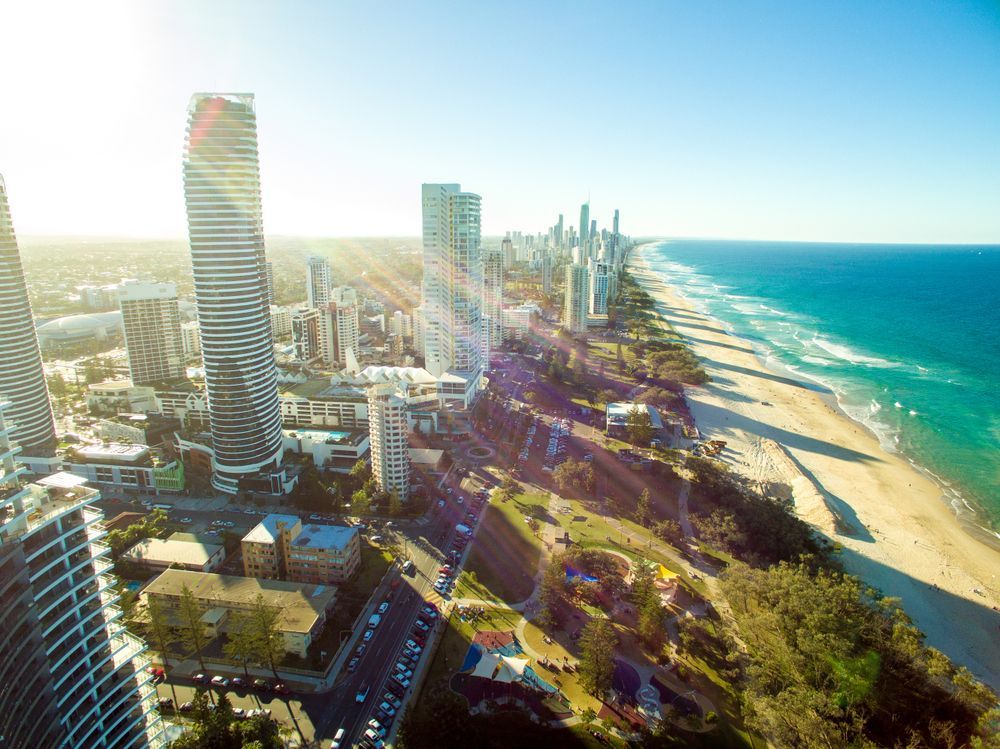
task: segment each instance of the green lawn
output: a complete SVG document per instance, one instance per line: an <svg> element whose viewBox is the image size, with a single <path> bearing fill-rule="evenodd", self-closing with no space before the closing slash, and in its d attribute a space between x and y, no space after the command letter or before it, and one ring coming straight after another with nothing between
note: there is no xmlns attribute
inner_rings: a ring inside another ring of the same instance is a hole
<svg viewBox="0 0 1000 749"><path fill-rule="evenodd" d="M464 570L453 597L477 597L514 603L522 601L532 595L541 549L541 540L532 533L525 516L543 518L547 510L548 496L543 494L519 494L507 503L495 501L488 505Z"/></svg>

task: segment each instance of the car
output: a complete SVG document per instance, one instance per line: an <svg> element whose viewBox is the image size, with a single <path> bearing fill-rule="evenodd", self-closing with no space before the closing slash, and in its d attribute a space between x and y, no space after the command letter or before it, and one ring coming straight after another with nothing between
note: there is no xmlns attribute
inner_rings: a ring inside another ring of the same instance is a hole
<svg viewBox="0 0 1000 749"><path fill-rule="evenodd" d="M360 657L361 656L363 655L366 650L367 646L367 645L363 643L357 647L356 652L356 656Z"/></svg>
<svg viewBox="0 0 1000 749"><path fill-rule="evenodd" d="M150 666L146 670L153 678L154 683L159 683L165 680L165 671L161 668Z"/></svg>
<svg viewBox="0 0 1000 749"><path fill-rule="evenodd" d="M378 610L378 614L385 614L389 608L390 605L388 601L385 601L379 605Z"/></svg>
<svg viewBox="0 0 1000 749"><path fill-rule="evenodd" d="M412 637L414 638L416 642L421 648L424 647L425 638L422 634L416 633L412 633Z"/></svg>
<svg viewBox="0 0 1000 749"><path fill-rule="evenodd" d="M363 703L367 699L370 689L370 685L366 685L361 686L356 693L356 703Z"/></svg>
<svg viewBox="0 0 1000 749"><path fill-rule="evenodd" d="M390 726L393 721L393 716L386 713L380 709L376 709L374 713L374 717L378 722L384 726Z"/></svg>
<svg viewBox="0 0 1000 749"><path fill-rule="evenodd" d="M412 671L397 663L396 666L396 675L401 676L406 679L410 679L412 676Z"/></svg>
<svg viewBox="0 0 1000 749"><path fill-rule="evenodd" d="M439 574L450 574L453 572L453 568L451 564L446 564L439 569Z"/></svg>
<svg viewBox="0 0 1000 749"><path fill-rule="evenodd" d="M403 656L411 659L415 660L419 658L419 653L415 652L409 648L405 648L401 651Z"/></svg>
<svg viewBox="0 0 1000 749"><path fill-rule="evenodd" d="M401 687L408 688L410 684L410 680L398 673L392 675L392 680L396 681Z"/></svg>
<svg viewBox="0 0 1000 749"><path fill-rule="evenodd" d="M161 710L174 710L174 705L172 698L160 698L158 701L158 705Z"/></svg>
<svg viewBox="0 0 1000 749"><path fill-rule="evenodd" d="M285 695L291 694L291 690L283 683L279 683L274 686L273 691L278 694Z"/></svg>
<svg viewBox="0 0 1000 749"><path fill-rule="evenodd" d="M369 720L367 724L369 728L373 729L378 733L380 737L384 737L386 732L385 727L377 720L373 718Z"/></svg>
<svg viewBox="0 0 1000 749"><path fill-rule="evenodd" d="M308 519L312 521L320 521L324 519L322 515L316 514L311 514Z"/></svg>
<svg viewBox="0 0 1000 749"><path fill-rule="evenodd" d="M422 611L422 615L427 617L430 619L434 619L438 616L438 612L434 610L429 610L425 607L426 608Z"/></svg>
<svg viewBox="0 0 1000 749"><path fill-rule="evenodd" d="M412 651L418 654L422 651L422 647L417 644L413 639L408 639L406 643L406 647Z"/></svg>
<svg viewBox="0 0 1000 749"><path fill-rule="evenodd" d="M364 634L363 637L364 642L368 642L371 641L374 635L374 630L370 629L367 629Z"/></svg>
<svg viewBox="0 0 1000 749"><path fill-rule="evenodd" d="M268 708L258 708L250 710L246 714L246 718L251 718L259 716L267 718L270 718L271 714L271 710Z"/></svg>
<svg viewBox="0 0 1000 749"><path fill-rule="evenodd" d="M345 728L341 727L336 732L334 736L331 744L329 749L340 749L346 732Z"/></svg>
<svg viewBox="0 0 1000 749"><path fill-rule="evenodd" d="M386 688L393 694L397 696L397 698L402 698L405 693L405 688L391 679L386 682Z"/></svg>
<svg viewBox="0 0 1000 749"><path fill-rule="evenodd" d="M231 685L235 688L242 688L246 686L246 682L244 678L240 677L235 677L231 679Z"/></svg>
<svg viewBox="0 0 1000 749"><path fill-rule="evenodd" d="M193 519L189 517L184 517L179 519L180 524L189 524L193 523Z"/></svg>
<svg viewBox="0 0 1000 749"><path fill-rule="evenodd" d="M360 663L360 658L354 656L348 664L347 668L348 672L352 673L356 671Z"/></svg>
<svg viewBox="0 0 1000 749"><path fill-rule="evenodd" d="M460 494L457 498L457 503L460 505L464 503L464 500L462 496Z"/></svg>
<svg viewBox="0 0 1000 749"><path fill-rule="evenodd" d="M268 682L262 678L258 678L253 681L252 685L255 690L262 691L269 691L270 688Z"/></svg>
<svg viewBox="0 0 1000 749"><path fill-rule="evenodd" d="M445 505L445 501L444 499L440 499L439 501L438 499L437 506L442 509Z"/></svg>
<svg viewBox="0 0 1000 749"><path fill-rule="evenodd" d="M205 674L201 673L196 673L191 679L196 683L203 684L207 682L209 678Z"/></svg>
<svg viewBox="0 0 1000 749"><path fill-rule="evenodd" d="M179 710L181 712L189 712L193 710L194 706L193 701L186 701L180 705Z"/></svg>
<svg viewBox="0 0 1000 749"><path fill-rule="evenodd" d="M412 671L416 664L416 660L408 658L403 657L405 658L401 658L399 662L407 669Z"/></svg>
<svg viewBox="0 0 1000 749"><path fill-rule="evenodd" d="M379 705L379 709L388 715L391 716L395 715L395 709L388 701L384 701Z"/></svg>
<svg viewBox="0 0 1000 749"><path fill-rule="evenodd" d="M240 719L244 718L246 714L246 709L239 707L232 707L232 713L235 718L240 718Z"/></svg>
<svg viewBox="0 0 1000 749"><path fill-rule="evenodd" d="M224 688L229 686L230 682L229 679L219 675L216 676L212 677L211 682L212 686L220 687Z"/></svg>
<svg viewBox="0 0 1000 749"><path fill-rule="evenodd" d="M364 733L364 737L372 741L375 746L379 747L383 746L380 734L373 729L369 727Z"/></svg>
<svg viewBox="0 0 1000 749"><path fill-rule="evenodd" d="M395 710L399 710L402 704L401 700L395 695L391 692L387 691L387 692L383 694L383 699L387 702L392 705Z"/></svg>
<svg viewBox="0 0 1000 749"><path fill-rule="evenodd" d="M431 628L427 624L419 620L414 623L416 627L425 632Z"/></svg>

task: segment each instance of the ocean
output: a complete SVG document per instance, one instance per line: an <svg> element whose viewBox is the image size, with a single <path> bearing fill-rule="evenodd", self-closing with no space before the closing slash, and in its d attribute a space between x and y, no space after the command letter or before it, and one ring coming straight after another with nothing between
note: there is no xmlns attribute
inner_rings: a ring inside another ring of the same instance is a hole
<svg viewBox="0 0 1000 749"><path fill-rule="evenodd" d="M699 309L721 321L733 333L749 342L765 363L832 390L842 411L875 433L885 448L902 454L941 481L948 501L963 518L1000 536L1000 340L1000 246L922 246L692 240L669 240L647 245L643 252L651 267Z"/></svg>

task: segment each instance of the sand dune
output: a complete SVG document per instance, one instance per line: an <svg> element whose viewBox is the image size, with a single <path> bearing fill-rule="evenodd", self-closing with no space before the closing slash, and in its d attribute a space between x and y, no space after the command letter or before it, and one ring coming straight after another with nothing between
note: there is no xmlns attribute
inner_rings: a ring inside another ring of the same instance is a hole
<svg viewBox="0 0 1000 749"><path fill-rule="evenodd" d="M844 566L888 595L901 598L905 610L927 636L926 641L1000 691L1000 563L1000 553L967 534L943 499L940 487L899 455L885 451L871 433L839 411L821 389L766 369L746 343L726 333L718 322L702 314L650 271L638 251L630 262L637 280L658 302L659 310L681 335L691 332L691 348L703 361L713 381L706 387L688 389L688 402L703 438L727 440L722 458L750 479L779 492L783 484L805 520L842 545Z"/></svg>

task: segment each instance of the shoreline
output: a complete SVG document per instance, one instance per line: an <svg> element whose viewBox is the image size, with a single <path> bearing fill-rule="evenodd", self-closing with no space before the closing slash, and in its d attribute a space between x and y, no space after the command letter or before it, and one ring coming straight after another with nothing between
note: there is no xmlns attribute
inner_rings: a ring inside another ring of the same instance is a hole
<svg viewBox="0 0 1000 749"><path fill-rule="evenodd" d="M627 264L639 285L656 300L656 309L700 359L713 380L704 387L685 387L685 396L702 438L726 440L722 461L757 485L786 489L801 517L843 548L840 555L846 569L888 596L899 597L907 614L926 635L927 644L937 648L992 687L1000 691L1000 578L1000 550L990 533L958 515L945 486L901 453L885 450L875 433L846 414L828 388L784 367L767 367L753 347L711 316L704 314L648 265L641 246L634 249ZM685 333L686 326L697 330L693 337Z"/></svg>

